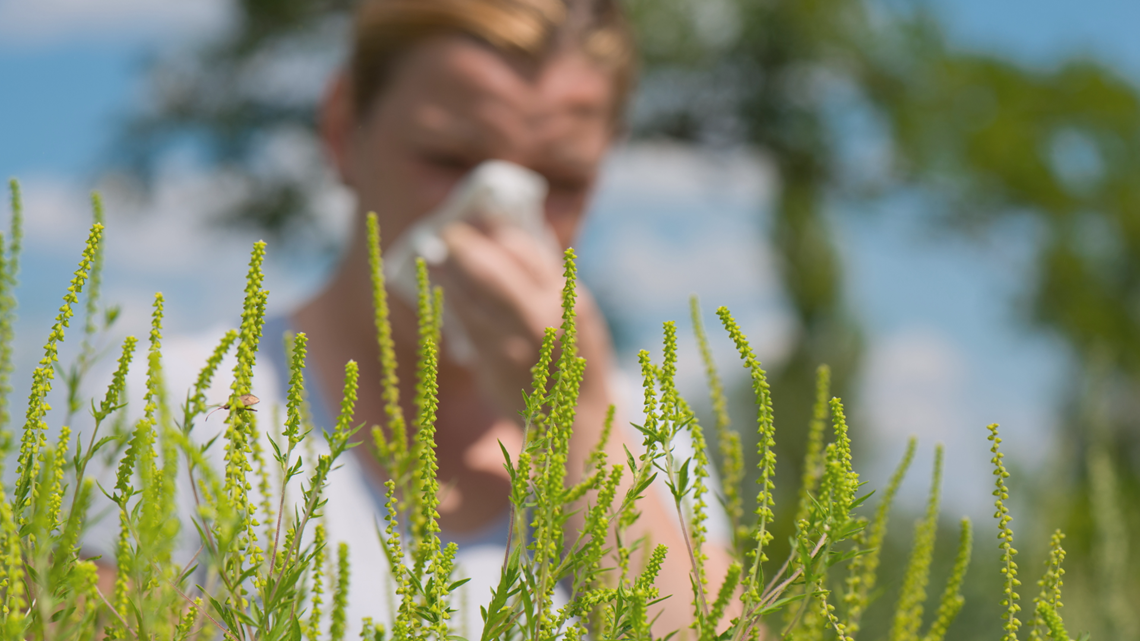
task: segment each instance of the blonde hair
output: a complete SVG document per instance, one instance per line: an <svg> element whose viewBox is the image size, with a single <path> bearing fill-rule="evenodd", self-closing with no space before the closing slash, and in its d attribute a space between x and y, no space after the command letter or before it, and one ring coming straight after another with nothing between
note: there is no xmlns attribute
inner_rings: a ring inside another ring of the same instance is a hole
<svg viewBox="0 0 1140 641"><path fill-rule="evenodd" d="M480 40L500 51L540 63L552 54L569 49L579 50L612 75L615 89L614 119L623 117L635 74L636 60L633 38L617 0L363 0L356 16L349 70L353 86L353 101L357 114L364 114L384 89L400 56L426 38L443 34L464 34Z"/></svg>

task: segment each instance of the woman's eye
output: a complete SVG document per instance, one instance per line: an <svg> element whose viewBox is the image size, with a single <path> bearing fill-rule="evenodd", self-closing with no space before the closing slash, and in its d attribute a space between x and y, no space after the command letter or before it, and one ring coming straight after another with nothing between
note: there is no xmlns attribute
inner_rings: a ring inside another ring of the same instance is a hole
<svg viewBox="0 0 1140 641"><path fill-rule="evenodd" d="M588 181L577 179L565 179L549 178L549 191L562 194L571 194L583 191L587 188Z"/></svg>
<svg viewBox="0 0 1140 641"><path fill-rule="evenodd" d="M460 171L465 172L473 167L475 164L466 158L456 154L440 153L427 153L423 155L424 161L433 166L443 169Z"/></svg>

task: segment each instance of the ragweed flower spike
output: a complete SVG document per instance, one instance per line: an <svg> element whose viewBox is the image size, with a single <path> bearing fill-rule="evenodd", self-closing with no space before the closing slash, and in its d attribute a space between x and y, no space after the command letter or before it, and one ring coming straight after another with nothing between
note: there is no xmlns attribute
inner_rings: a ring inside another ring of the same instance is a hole
<svg viewBox="0 0 1140 641"><path fill-rule="evenodd" d="M999 450L1001 439L998 433L998 424L992 424L987 427L990 433L987 439L991 442L992 462L994 466L995 486L994 492L996 512L995 517L998 521L998 530L999 548L1002 552L1002 565L1001 572L1004 578L1004 593L1001 605L1007 610L1003 616L1005 633L1001 641L1017 641L1017 632L1021 623L1017 616L1020 609L1018 602L1020 597L1016 590L1020 583L1017 577L1017 566L1013 559L1018 552L1013 547L1013 531L1008 525L1012 519L1004 502L1008 499L1008 489L1004 480L1010 476L1002 461L1003 455Z"/></svg>
<svg viewBox="0 0 1140 641"><path fill-rule="evenodd" d="M845 526L851 519L850 511L854 505L859 485L858 475L853 470L851 444L842 403L839 398L831 398L830 405L835 435L835 440L828 448L827 453L831 456L825 456L825 466L824 477L830 479L831 495L833 501L832 518L835 527Z"/></svg>
<svg viewBox="0 0 1140 641"><path fill-rule="evenodd" d="M823 364L817 369L816 396L812 418L809 424L806 452L795 523L808 518L812 501L811 496L816 490L823 472L824 440L824 432L829 414L830 382L830 368Z"/></svg>
<svg viewBox="0 0 1140 641"><path fill-rule="evenodd" d="M865 543L862 547L866 552L852 559L850 567L849 592L843 597L847 607L848 631L854 636L859 631L861 618L870 602L870 593L876 584L882 546L887 530L888 518L891 506L903 479L913 459L916 447L916 438L910 437L903 458L891 477L867 531ZM808 515L810 506L810 502L800 504L805 520Z"/></svg>
<svg viewBox="0 0 1140 641"><path fill-rule="evenodd" d="M1050 540L1050 553L1046 563L1046 571L1044 575L1038 582L1040 589L1038 596L1034 598L1035 608L1035 616L1032 623L1033 627L1030 633L1029 641L1042 641L1045 636L1044 630L1048 625L1040 607L1043 602L1050 607L1055 615L1062 606L1061 600L1062 577L1065 572L1061 566L1066 554L1061 545L1064 535L1060 530L1056 530Z"/></svg>
<svg viewBox="0 0 1140 641"><path fill-rule="evenodd" d="M9 397L12 390L11 379L13 368L13 352L14 328L16 317L15 311L17 303L14 292L18 282L19 262L23 233L23 209L20 185L14 178L9 183L10 190L11 218L8 247L4 248L4 237L0 233L0 469L10 444L10 435L8 431L9 415Z"/></svg>
<svg viewBox="0 0 1140 641"><path fill-rule="evenodd" d="M80 353L76 365L77 371L68 379L69 391L69 417L80 409L81 403L78 392L79 374L91 366L96 356L94 338L99 329L98 312L104 257L104 244L101 239L95 249L87 287L84 331ZM104 209L101 195L97 192L92 192L91 199L93 214L93 223L104 224Z"/></svg>
<svg viewBox="0 0 1140 641"><path fill-rule="evenodd" d="M935 619L923 641L942 641L950 624L964 605L965 600L961 592L961 588L970 559L972 544L972 534L971 523L968 518L962 518L961 523L959 547L956 559L945 587Z"/></svg>
<svg viewBox="0 0 1140 641"><path fill-rule="evenodd" d="M208 409L206 402L206 393L225 355L238 338L238 331L230 329L222 338L208 359L205 365L200 371L193 388L193 394L190 398L186 408L183 424L184 429L190 429L192 418L200 415Z"/></svg>
<svg viewBox="0 0 1140 641"><path fill-rule="evenodd" d="M316 641L321 635L322 606L324 602L326 570L326 533L323 524L318 523L315 528L312 556L311 575L312 584L309 603L310 615L308 624L305 628L305 638L311 641Z"/></svg>
<svg viewBox="0 0 1140 641"><path fill-rule="evenodd" d="M291 452L303 437L302 428L302 416L304 405L304 386L303 373L305 368L307 335L303 333L299 333L292 337L290 353L290 380L287 394L286 413L286 421L283 434L288 440L288 451Z"/></svg>
<svg viewBox="0 0 1140 641"><path fill-rule="evenodd" d="M1044 622L1049 632L1049 636L1052 641L1069 641L1070 637L1065 629L1061 618L1057 613L1055 609L1046 602L1039 602L1037 605L1037 614Z"/></svg>
<svg viewBox="0 0 1140 641"><path fill-rule="evenodd" d="M933 477L925 517L916 525L914 542L911 555L905 572L891 635L891 641L916 641L922 621L931 561L932 562L936 535L943 461L943 447L939 444L936 448L935 453Z"/></svg>
<svg viewBox="0 0 1140 641"><path fill-rule="evenodd" d="M333 605L329 637L331 641L343 641L345 634L347 622L346 613L348 598L350 566L349 561L349 549L346 543L340 542L338 548L336 584L333 594Z"/></svg>
<svg viewBox="0 0 1140 641"><path fill-rule="evenodd" d="M397 363L390 321L390 313L383 269L383 262L380 249L381 239L378 220L375 213L368 213L367 220L369 259L373 291L374 321L376 327L381 371L382 389L389 432L388 438L391 445L393 456L401 458L406 455L408 446L406 420L399 401L399 380L397 374Z"/></svg>
<svg viewBox="0 0 1140 641"><path fill-rule="evenodd" d="M761 471L757 482L761 486L756 503L757 524L753 531L754 549L750 552L752 565L746 582L749 600L755 601L759 599L762 580L761 572L762 564L768 559L763 550L774 536L767 529L774 519L774 480L776 460L774 433L774 419L770 391L765 372L743 333L727 308L719 307L717 314L736 346L740 355L751 375L752 386L758 408L757 422L758 428L758 467Z"/></svg>
<svg viewBox="0 0 1140 641"><path fill-rule="evenodd" d="M21 441L21 448L18 458L18 478L14 500L16 518L23 518L22 512L35 484L39 472L38 453L46 443L45 432L47 428L45 417L50 407L45 400L51 389L58 361L59 344L64 340L64 331L73 315L73 306L77 303L94 263L96 251L102 238L103 226L97 223L92 226L79 264L66 293L44 348L44 355L32 375L32 387L27 407L25 425Z"/></svg>
<svg viewBox="0 0 1140 641"><path fill-rule="evenodd" d="M692 323L698 346L704 365L709 388L709 393L715 420L714 425L721 457L722 489L724 496L724 506L730 523L734 549L739 550L747 533L747 527L743 525L743 509L740 489L743 479L743 452L739 433L730 427L730 419L727 409L727 400L702 321L697 296L692 296L690 302Z"/></svg>

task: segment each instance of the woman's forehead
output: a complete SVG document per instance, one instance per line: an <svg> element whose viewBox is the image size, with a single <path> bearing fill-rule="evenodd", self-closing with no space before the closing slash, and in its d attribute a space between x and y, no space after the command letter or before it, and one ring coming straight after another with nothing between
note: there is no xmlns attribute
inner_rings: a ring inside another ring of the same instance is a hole
<svg viewBox="0 0 1140 641"><path fill-rule="evenodd" d="M438 137L494 155L535 153L553 145L560 156L595 153L597 145L608 141L613 95L612 81L606 72L589 62L584 56L572 53L556 56L541 65L513 60L484 45L462 37L433 38L410 52L399 68L381 102L386 115L404 123L415 137Z"/></svg>

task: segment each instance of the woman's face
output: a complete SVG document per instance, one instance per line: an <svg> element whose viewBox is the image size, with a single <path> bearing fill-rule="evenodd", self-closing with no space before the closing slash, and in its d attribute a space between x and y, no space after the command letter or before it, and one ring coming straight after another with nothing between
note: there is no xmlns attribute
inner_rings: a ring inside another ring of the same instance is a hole
<svg viewBox="0 0 1140 641"><path fill-rule="evenodd" d="M437 207L461 178L475 166L489 158L510 161L543 174L551 188L545 206L547 220L563 246L569 246L578 228L612 134L613 85L611 77L577 52L560 55L539 66L512 60L487 46L461 36L431 38L408 52L371 108L363 117L344 116L344 138L329 140L334 159L346 183L356 192L361 210L377 212L384 226L385 244L403 232L413 221ZM341 107L331 108L348 109L347 95L341 95Z"/></svg>

